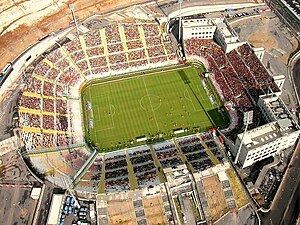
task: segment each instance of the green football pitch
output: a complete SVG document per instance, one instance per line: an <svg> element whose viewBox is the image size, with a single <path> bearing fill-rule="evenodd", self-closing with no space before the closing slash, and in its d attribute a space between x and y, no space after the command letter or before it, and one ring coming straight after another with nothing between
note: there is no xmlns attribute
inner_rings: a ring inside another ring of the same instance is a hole
<svg viewBox="0 0 300 225"><path fill-rule="evenodd" d="M222 127L228 124L228 115L219 109L220 105L212 104L208 96L209 88L204 89L201 79L204 79L199 74L199 70L193 67L183 67L166 70L143 73L112 80L93 81L83 89L82 94L83 115L85 128L85 133L87 141L97 146L98 150L108 151L127 146L132 146L145 143L137 143L137 138L144 137L152 141L164 139L174 136L174 131L179 130L185 130L185 132L178 135L184 135L206 130L211 127Z"/></svg>

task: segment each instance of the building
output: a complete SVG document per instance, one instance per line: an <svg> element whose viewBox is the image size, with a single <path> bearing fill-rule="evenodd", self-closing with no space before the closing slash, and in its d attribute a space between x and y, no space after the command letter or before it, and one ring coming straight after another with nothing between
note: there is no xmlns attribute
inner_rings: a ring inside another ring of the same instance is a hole
<svg viewBox="0 0 300 225"><path fill-rule="evenodd" d="M299 126L297 124L293 119L289 111L282 100L274 94L261 95L258 101L258 105L266 122L266 124L245 132L238 135L232 152L235 157L238 157L238 161L243 168L250 166L256 162L280 153L285 149L294 145L296 142L300 132ZM238 153L239 147L240 151Z"/></svg>
<svg viewBox="0 0 300 225"><path fill-rule="evenodd" d="M215 20L215 21L217 28L214 37L215 41L222 47L226 54L227 53L231 51L244 44L244 42L240 42L238 36L231 26L228 24L226 19L224 19L220 21L219 20Z"/></svg>
<svg viewBox="0 0 300 225"><path fill-rule="evenodd" d="M243 44L245 42L240 42L236 33L227 22L225 18L206 18L200 14L198 17L184 17L182 20L182 25L183 33L182 31L183 40L194 38L209 39L213 39L223 48L226 53L229 52Z"/></svg>
<svg viewBox="0 0 300 225"><path fill-rule="evenodd" d="M49 213L48 216L47 225L58 225L59 223L59 219L61 214L63 202L64 200L64 195L60 194L54 194L52 198L52 200Z"/></svg>
<svg viewBox="0 0 300 225"><path fill-rule="evenodd" d="M213 39L216 30L216 26L213 20L204 17L200 17L198 18L183 18L182 21L182 25L183 33L182 31L183 36L183 40L194 38L209 39Z"/></svg>

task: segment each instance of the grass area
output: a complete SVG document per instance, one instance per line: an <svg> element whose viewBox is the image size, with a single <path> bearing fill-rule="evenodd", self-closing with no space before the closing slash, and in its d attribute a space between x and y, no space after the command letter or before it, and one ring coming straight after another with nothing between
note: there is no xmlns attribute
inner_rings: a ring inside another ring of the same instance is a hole
<svg viewBox="0 0 300 225"><path fill-rule="evenodd" d="M228 169L227 171L226 169L226 173L229 179L231 187L233 191L234 197L236 201L238 208L239 208L247 204L249 201L246 194L243 189L242 186L242 185L232 169Z"/></svg>
<svg viewBox="0 0 300 225"><path fill-rule="evenodd" d="M138 189L138 184L136 176L135 176L133 167L129 158L127 154L126 158L128 171L128 176L131 190L135 190Z"/></svg>
<svg viewBox="0 0 300 225"><path fill-rule="evenodd" d="M164 174L162 167L160 167L160 164L157 158L157 156L154 149L153 150L153 145L150 145L151 153L153 159L153 163L155 164L157 176L158 176L161 183L165 183L167 181Z"/></svg>
<svg viewBox="0 0 300 225"><path fill-rule="evenodd" d="M201 217L200 216L199 210L198 210L194 201L192 197L190 197L190 200L189 198L192 208L193 214L196 220L196 221L200 221Z"/></svg>
<svg viewBox="0 0 300 225"><path fill-rule="evenodd" d="M180 203L178 197L174 197L173 199L174 201L178 216L181 224L185 224L184 223L183 215Z"/></svg>
<svg viewBox="0 0 300 225"><path fill-rule="evenodd" d="M98 150L104 152L145 143L146 142L137 142L138 137L143 137L147 138L147 142L153 142L164 139L168 139L174 136L174 130L181 129L185 129L185 132L178 135L184 135L204 131L211 127L221 127L227 125L229 121L225 113L221 112L216 105L212 104L205 89L203 88L201 80L201 71L193 67L179 68L173 67L167 71L162 69L149 73L144 72L134 75L130 75L114 80L109 79L104 81L93 82L84 88L82 92L83 116L84 115L86 139L93 145L97 146Z"/></svg>

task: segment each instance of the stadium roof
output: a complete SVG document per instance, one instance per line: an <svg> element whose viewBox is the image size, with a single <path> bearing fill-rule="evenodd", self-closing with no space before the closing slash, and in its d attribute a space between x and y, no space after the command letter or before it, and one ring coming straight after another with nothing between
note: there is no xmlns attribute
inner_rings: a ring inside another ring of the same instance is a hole
<svg viewBox="0 0 300 225"><path fill-rule="evenodd" d="M59 218L60 214L60 209L63 201L63 197L65 197L61 194L54 194L52 200L50 208L50 213L49 211L47 225L57 225L58 223Z"/></svg>

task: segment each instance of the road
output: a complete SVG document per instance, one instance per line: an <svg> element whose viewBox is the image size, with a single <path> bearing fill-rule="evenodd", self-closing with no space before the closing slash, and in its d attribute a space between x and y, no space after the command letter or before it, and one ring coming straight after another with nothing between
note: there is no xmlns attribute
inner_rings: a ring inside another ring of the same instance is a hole
<svg viewBox="0 0 300 225"><path fill-rule="evenodd" d="M293 199L298 199L300 196L300 192L296 192L297 189L299 189L300 182L300 165L299 161L300 157L300 148L298 145L298 149L295 152L289 164L293 166L287 169L286 173L279 188L272 204L270 212L265 214L260 213L263 225L290 225L293 218L290 212L295 210L291 203Z"/></svg>
<svg viewBox="0 0 300 225"><path fill-rule="evenodd" d="M184 208L183 212L185 216L187 223L187 224L192 225L196 225L195 220L195 219L192 208L189 197L184 196L182 199L183 200Z"/></svg>

